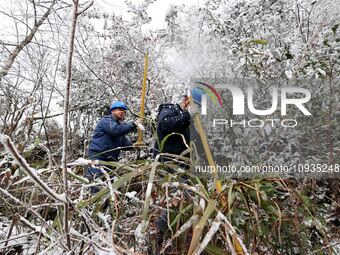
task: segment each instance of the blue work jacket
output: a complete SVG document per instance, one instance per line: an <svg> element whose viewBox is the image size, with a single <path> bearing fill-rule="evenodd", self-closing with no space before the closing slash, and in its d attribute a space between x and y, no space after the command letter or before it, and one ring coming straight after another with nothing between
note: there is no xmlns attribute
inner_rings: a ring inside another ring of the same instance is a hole
<svg viewBox="0 0 340 255"><path fill-rule="evenodd" d="M122 147L132 146L132 142L125 135L137 128L133 122L125 123L121 123L117 120L111 115L106 115L101 119L97 125L95 130L91 141L89 147L89 158L107 161L118 161L119 155L121 150L116 148Z"/></svg>

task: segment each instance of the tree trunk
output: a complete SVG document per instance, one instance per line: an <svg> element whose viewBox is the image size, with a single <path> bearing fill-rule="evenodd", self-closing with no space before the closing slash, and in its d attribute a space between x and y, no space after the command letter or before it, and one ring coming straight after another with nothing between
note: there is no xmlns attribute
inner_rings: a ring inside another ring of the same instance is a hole
<svg viewBox="0 0 340 255"><path fill-rule="evenodd" d="M67 199L67 201L64 205L64 228L67 245L68 248L71 249L70 233L69 224L70 219L69 212L68 186L67 171L67 157L66 159L68 140L68 120L69 116L68 116L70 92L71 87L72 69L72 60L74 49L74 41L75 37L76 27L78 12L78 4L79 0L73 0L72 17L70 29L69 40L68 54L67 58L66 75L66 84L65 88L64 101L63 136L62 164L63 180L64 191Z"/></svg>

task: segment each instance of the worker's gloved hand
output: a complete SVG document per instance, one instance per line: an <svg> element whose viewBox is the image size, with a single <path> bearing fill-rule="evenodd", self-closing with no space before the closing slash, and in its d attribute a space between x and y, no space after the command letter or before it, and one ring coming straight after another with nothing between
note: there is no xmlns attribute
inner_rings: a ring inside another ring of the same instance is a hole
<svg viewBox="0 0 340 255"><path fill-rule="evenodd" d="M141 118L137 118L133 123L134 123L134 125L143 131L145 130L144 126L142 124L143 120Z"/></svg>
<svg viewBox="0 0 340 255"><path fill-rule="evenodd" d="M141 125L143 120L140 118L138 118L136 119L132 122L136 125L134 126L138 126L140 123Z"/></svg>

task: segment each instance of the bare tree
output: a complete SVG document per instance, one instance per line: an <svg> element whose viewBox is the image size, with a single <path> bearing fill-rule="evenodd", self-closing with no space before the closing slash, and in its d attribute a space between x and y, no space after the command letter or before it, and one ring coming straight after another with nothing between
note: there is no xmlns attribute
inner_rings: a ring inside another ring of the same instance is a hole
<svg viewBox="0 0 340 255"><path fill-rule="evenodd" d="M2 79L2 78L7 75L15 60L18 55L22 49L23 49L31 42L39 28L44 22L48 17L52 10L57 0L53 0L48 8L41 18L38 21L37 19L35 5L35 1L33 0L32 2L34 6L35 14L35 19L33 27L23 40L18 44L10 54L6 61L5 61L4 65L0 71L0 83Z"/></svg>
<svg viewBox="0 0 340 255"><path fill-rule="evenodd" d="M77 20L78 16L89 8L93 4L93 0L88 2L82 9L78 10L79 0L73 0L72 16L70 28L69 41L69 45L67 58L66 75L66 81L64 101L64 107L63 130L63 142L62 161L63 179L64 191L68 199L68 190L67 167L67 158L68 132L69 127L68 123L69 102L71 86L72 70L72 59L74 51L74 44L76 28ZM64 203L64 229L68 248L70 249L71 245L69 229L69 223L70 219L69 214L69 203L68 201Z"/></svg>

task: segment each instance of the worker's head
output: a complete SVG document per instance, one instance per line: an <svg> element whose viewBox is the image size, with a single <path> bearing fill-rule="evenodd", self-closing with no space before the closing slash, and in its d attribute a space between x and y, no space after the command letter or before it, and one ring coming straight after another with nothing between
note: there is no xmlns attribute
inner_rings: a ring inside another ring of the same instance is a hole
<svg viewBox="0 0 340 255"><path fill-rule="evenodd" d="M114 117L119 121L125 120L124 119L126 114L127 109L128 111L127 107L124 102L120 101L116 101L111 104L110 111L113 117Z"/></svg>

